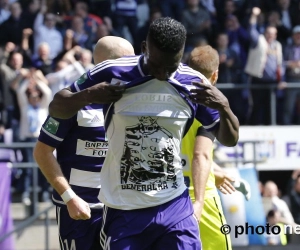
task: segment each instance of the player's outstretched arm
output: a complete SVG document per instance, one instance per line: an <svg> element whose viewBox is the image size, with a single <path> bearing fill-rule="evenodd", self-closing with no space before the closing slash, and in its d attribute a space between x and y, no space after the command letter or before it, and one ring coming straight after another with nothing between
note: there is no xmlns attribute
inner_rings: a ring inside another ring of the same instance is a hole
<svg viewBox="0 0 300 250"><path fill-rule="evenodd" d="M197 88L191 90L191 100L196 103L198 103L210 108L218 110L220 115L220 124L218 128L215 132L215 135L219 142L226 146L234 146L237 144L239 136L239 122L237 118L233 113L231 109L228 101L221 91L214 86L209 84L198 82L192 82Z"/></svg>
<svg viewBox="0 0 300 250"><path fill-rule="evenodd" d="M88 204L74 193L71 188L63 174L59 165L59 164L53 154L54 148L47 145L39 141L38 141L34 149L34 157L39 167L46 178L50 184L63 198L67 206L70 217L76 220L83 219L81 220L89 219L91 215L90 214L90 209Z"/></svg>
<svg viewBox="0 0 300 250"><path fill-rule="evenodd" d="M124 86L115 85L111 85L105 82L102 82L78 92L72 93L70 88L65 88L56 93L54 97L49 106L49 112L50 116L57 118L63 119L67 119L73 116L83 107L92 103L105 104L115 102L121 98L123 93L125 90Z"/></svg>
<svg viewBox="0 0 300 250"><path fill-rule="evenodd" d="M89 102L87 99L87 89L73 94L69 88L64 88L55 94L53 99L50 103L49 108L49 112L50 116L57 118L66 119L70 118L76 114L80 109L89 104Z"/></svg>

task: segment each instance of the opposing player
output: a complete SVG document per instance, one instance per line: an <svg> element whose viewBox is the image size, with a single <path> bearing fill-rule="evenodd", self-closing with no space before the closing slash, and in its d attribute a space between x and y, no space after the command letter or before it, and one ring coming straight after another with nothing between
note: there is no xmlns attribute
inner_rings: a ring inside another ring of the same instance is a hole
<svg viewBox="0 0 300 250"><path fill-rule="evenodd" d="M73 114L80 106L89 103L109 103L104 106L106 132L109 142L109 148L101 173L102 186L100 191L99 198L105 205L101 235L102 246L106 249L201 249L198 225L193 215L194 211L183 178L180 151L181 139L195 117L200 120L205 128L212 131L221 143L232 146L236 144L238 137L238 123L235 119L229 123L228 119L234 118L222 106L218 111L191 102L190 97L194 102L202 103L201 95L214 102L210 87L200 81L208 81L201 74L180 63L183 53L186 36L186 31L182 24L170 18L161 18L154 21L150 26L147 39L142 45L143 55L129 58L123 58L113 61L106 61L98 65L84 75L68 89L61 91L56 95L50 106L51 115L56 116L67 117ZM197 87L204 87L203 91L195 90L188 91L192 88L192 80ZM124 86L117 86L108 92L107 87L111 87L115 83L120 83ZM114 104L106 99L115 98ZM103 81L110 83L106 85Z"/></svg>
<svg viewBox="0 0 300 250"><path fill-rule="evenodd" d="M218 168L217 176L219 181L216 182L213 170L211 163L216 166L212 161L213 142L216 137L211 133L206 131L198 120L195 119L192 125L182 141L182 154L184 161L184 172L186 183L189 188L191 197L194 202L195 209L202 210L200 222L200 232L203 249L207 250L224 249L231 249L230 235L225 235L220 232L220 227L226 223L216 185L225 193L230 193L235 190L232 185L233 179L225 175L221 175L222 170ZM217 52L210 46L201 46L194 49L191 53L189 61L189 65L194 69L204 74L211 83L214 86L218 77L219 57ZM211 105L216 109L216 105L223 106L233 115L226 97L216 88L211 86L217 97L217 101ZM195 188L195 181L199 187ZM205 199L198 198L197 202L197 196ZM206 105L210 105L208 102Z"/></svg>
<svg viewBox="0 0 300 250"><path fill-rule="evenodd" d="M100 172L107 150L108 144L105 138L102 105L98 104L89 104L78 111L76 115L66 120L54 118L49 116L43 126L37 143L34 150L34 156L41 170L54 189L52 198L53 202L56 206L56 213L59 230L59 240L61 249L78 249L87 250L100 249L100 233L103 205L97 198L101 186L100 177ZM99 40L94 51L94 59L95 63L99 63L107 59L114 59L126 55L134 55L134 51L132 45L125 39L118 37L107 36ZM55 148L57 152L57 160L53 154Z"/></svg>

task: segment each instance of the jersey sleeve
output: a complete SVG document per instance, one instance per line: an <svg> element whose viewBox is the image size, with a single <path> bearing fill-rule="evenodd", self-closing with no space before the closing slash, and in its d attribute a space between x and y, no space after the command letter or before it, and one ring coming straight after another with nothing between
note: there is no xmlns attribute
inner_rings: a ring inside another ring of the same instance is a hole
<svg viewBox="0 0 300 250"><path fill-rule="evenodd" d="M113 74L113 64L109 62L113 61L112 60L108 60L98 64L93 68L89 70L85 73L80 76L80 78L70 85L70 88L73 93L78 92L84 89L86 89L95 85L102 82L110 82Z"/></svg>
<svg viewBox="0 0 300 250"><path fill-rule="evenodd" d="M174 78L175 78L175 82L177 81L189 91L197 87L192 84L194 82L204 82L204 83L209 85L211 84L207 78L199 72L192 69L186 65L182 64L180 64ZM218 128L220 118L218 110L214 110L199 104L192 104L193 108L195 111L194 117L200 122L207 131L212 131ZM172 80L174 80L173 77Z"/></svg>
<svg viewBox="0 0 300 250"><path fill-rule="evenodd" d="M205 128L204 130L203 126L200 126L197 131L196 137L197 136L203 136L208 138L212 140L213 141L215 140L215 136L210 132L208 132Z"/></svg>
<svg viewBox="0 0 300 250"><path fill-rule="evenodd" d="M41 129L40 134L38 140L44 143L49 146L56 148L58 147L61 142L62 142L73 126L76 121L75 117L73 117L69 119L62 119L54 118L50 116L48 116Z"/></svg>
<svg viewBox="0 0 300 250"><path fill-rule="evenodd" d="M204 128L208 131L213 131L217 129L219 125L220 117L220 116L218 111L204 106L200 104L199 104L196 111L195 118L199 121L200 121Z"/></svg>

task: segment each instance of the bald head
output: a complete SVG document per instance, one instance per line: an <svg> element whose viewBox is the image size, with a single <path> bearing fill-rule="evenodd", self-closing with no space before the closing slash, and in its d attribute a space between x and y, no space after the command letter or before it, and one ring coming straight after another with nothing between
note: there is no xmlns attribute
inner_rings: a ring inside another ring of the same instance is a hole
<svg viewBox="0 0 300 250"><path fill-rule="evenodd" d="M135 55L133 47L130 42L127 41L127 40L120 37L112 36L106 36L100 39L99 39L94 49L93 56L95 65L96 64L100 63L103 61L110 59L115 59L119 58L123 56Z"/></svg>

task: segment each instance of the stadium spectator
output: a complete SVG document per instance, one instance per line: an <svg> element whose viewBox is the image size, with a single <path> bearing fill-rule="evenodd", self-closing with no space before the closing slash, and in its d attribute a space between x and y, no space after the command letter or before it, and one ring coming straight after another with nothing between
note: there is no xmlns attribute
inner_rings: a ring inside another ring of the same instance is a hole
<svg viewBox="0 0 300 250"><path fill-rule="evenodd" d="M284 228L284 224L281 222L280 221L280 212L277 210L270 210L267 215L266 217L267 219L267 223L272 227L276 226L280 228L280 233L278 234L274 234L271 230L271 233L266 234L267 241L267 245L286 245L287 243L287 237L285 234Z"/></svg>
<svg viewBox="0 0 300 250"><path fill-rule="evenodd" d="M275 27L271 26L266 27L264 35L260 34L256 29L257 17L261 11L258 7L253 8L251 17L249 21L249 30L251 43L245 71L250 77L251 84L255 85L266 86L273 83L278 83L278 89L283 89L286 83L282 81L284 79L283 64L282 46L276 39L277 31ZM271 121L270 113L271 114L270 90L268 88L264 89L252 89L253 109L250 121L250 125L270 125Z"/></svg>
<svg viewBox="0 0 300 250"><path fill-rule="evenodd" d="M206 10L210 13L211 17L215 17L217 13L216 14L216 9L214 3L214 1L212 0L200 0L200 5Z"/></svg>
<svg viewBox="0 0 300 250"><path fill-rule="evenodd" d="M138 31L137 32L137 37L136 42L137 40L137 45L135 48L136 55L137 53L138 55L141 51L141 44L146 38L149 27L151 23L152 22L157 19L161 17L162 17L162 15L161 11L157 8L151 8L153 9L149 9L150 13L149 15L149 19L143 26L139 27Z"/></svg>
<svg viewBox="0 0 300 250"><path fill-rule="evenodd" d="M90 51L83 49L78 46L76 46L70 50L65 54L61 60L57 62L56 66L55 71L46 75L46 79L48 80L50 89L52 90L52 96L60 90L68 86L75 81L90 68L94 66L91 64L92 56ZM76 54L79 54L79 60L75 59Z"/></svg>
<svg viewBox="0 0 300 250"><path fill-rule="evenodd" d="M89 34L95 35L94 34L95 32L98 25L99 25L104 22L103 21L100 17L93 14L89 12L89 8L88 4L84 1L77 1L75 5L74 14L74 16L80 15L84 22L84 30Z"/></svg>
<svg viewBox="0 0 300 250"><path fill-rule="evenodd" d="M0 0L0 24L1 24L9 18L11 14L9 7L9 0Z"/></svg>
<svg viewBox="0 0 300 250"><path fill-rule="evenodd" d="M41 72L34 69L32 69L25 75L20 75L14 80L13 87L17 94L18 103L20 108L20 141L25 142L36 142L42 125L48 114L48 108L51 98L51 90L44 81L43 83L44 77ZM23 170L20 182L22 193L22 202L29 207L31 204L30 193L32 186L32 168L27 168ZM48 188L49 186L41 174L39 176L42 196L45 200L42 201L45 201L49 199ZM23 152L23 162L34 162L33 157L33 152L32 148L26 148Z"/></svg>
<svg viewBox="0 0 300 250"><path fill-rule="evenodd" d="M293 26L293 14L294 10L290 8L292 7L291 2L290 0L277 0L277 10L280 15L280 19L282 26L284 26L287 30L291 31Z"/></svg>
<svg viewBox="0 0 300 250"><path fill-rule="evenodd" d="M94 64L92 62L93 58L92 57L92 52L90 50L86 49L82 49L79 54L78 56L78 60L81 64L84 67L85 71L89 70L94 67Z"/></svg>
<svg viewBox="0 0 300 250"><path fill-rule="evenodd" d="M71 23L71 30L73 33L73 45L78 45L84 48L89 48L90 50L92 46L92 42L94 39L94 35L96 31L95 32L89 31L84 28L84 21L82 17L78 15L74 16L73 17Z"/></svg>
<svg viewBox="0 0 300 250"><path fill-rule="evenodd" d="M30 27L30 25L26 19L22 16L22 10L21 6L19 2L15 2L10 5L10 9L11 13L10 17L0 25L0 45L4 46L7 42L11 42L15 44L16 46L20 46L22 41L23 29Z"/></svg>
<svg viewBox="0 0 300 250"><path fill-rule="evenodd" d="M110 19L112 18L112 14L111 1L109 0L103 0L99 1L91 0L89 6L90 4L90 8L91 12L100 17L104 19L103 20L105 23L105 19L109 18Z"/></svg>
<svg viewBox="0 0 300 250"><path fill-rule="evenodd" d="M165 17L171 17L175 19L175 20L182 21L182 11L185 7L185 1L183 0L166 0L164 1L156 1L159 3L157 3L162 13L162 16Z"/></svg>
<svg viewBox="0 0 300 250"><path fill-rule="evenodd" d="M229 42L229 39L227 33L219 33L216 39L216 49L219 55L220 62L219 71L218 83L240 83L241 81L239 75L240 60L237 53L228 46Z"/></svg>
<svg viewBox="0 0 300 250"><path fill-rule="evenodd" d="M220 60L218 83L235 83L239 84L243 83L242 72L243 69L238 56L235 51L229 48L228 45L229 42L227 33L220 33L217 37L216 45L216 49L219 55L219 62ZM235 89L231 88L232 89L222 89L223 94L227 97L234 114L238 117L240 124L245 124L247 119L248 99L243 95L243 90L239 89Z"/></svg>
<svg viewBox="0 0 300 250"><path fill-rule="evenodd" d="M71 3L73 1L67 0L47 0L46 3L47 7L47 11L50 13L55 13L61 16L68 15L66 14L70 13L72 8ZM36 1L37 0L33 0L32 2Z"/></svg>
<svg viewBox="0 0 300 250"><path fill-rule="evenodd" d="M293 27L292 44L286 46L284 52L284 59L286 67L286 82L297 83L300 87L300 25ZM296 124L300 125L300 119L295 119L297 111L296 110L296 102L300 95L300 88L296 89L291 88L287 88L285 91L284 115L284 124L287 125Z"/></svg>
<svg viewBox="0 0 300 250"><path fill-rule="evenodd" d="M266 25L266 14L263 12L261 12L257 17L256 27L257 31L261 34L264 34L265 33Z"/></svg>
<svg viewBox="0 0 300 250"><path fill-rule="evenodd" d="M37 69L41 70L41 72L45 75L51 73L53 70L53 61L50 57L50 48L48 44L49 43L43 42L39 44L38 49L38 57L32 60L32 66L36 68Z"/></svg>
<svg viewBox="0 0 300 250"><path fill-rule="evenodd" d="M249 34L246 29L245 29L241 26L239 21L237 17L234 15L229 15L225 20L225 32L227 33L229 42L228 45L229 48L236 52L236 53L239 57L240 64L242 68L244 67L246 63L250 39ZM245 79L240 79L243 80Z"/></svg>
<svg viewBox="0 0 300 250"><path fill-rule="evenodd" d="M276 184L272 181L267 181L264 186L263 192L263 196L262 198L264 210L266 215L267 215L270 210L275 210L279 211L280 215L280 222L289 225L293 225L295 224L294 219L289 208L288 207L285 201L278 197L278 188Z"/></svg>
<svg viewBox="0 0 300 250"><path fill-rule="evenodd" d="M224 1L219 1L216 2L217 12L217 17L219 29L219 31L223 31L225 29L225 25L226 19L228 16L236 15L238 14L237 9L236 2L232 0L226 0Z"/></svg>
<svg viewBox="0 0 300 250"><path fill-rule="evenodd" d="M196 47L201 39L209 40L211 29L211 20L209 12L203 8L199 6L199 0L187 0L187 5L182 14L182 20L181 18L182 23L186 29L187 30L187 34L186 47L185 51L189 52L190 51L195 47Z"/></svg>
<svg viewBox="0 0 300 250"><path fill-rule="evenodd" d="M41 7L41 1L39 0L30 0L28 4L23 7L22 17L28 22L28 27L31 29L33 29L34 23L34 21Z"/></svg>
<svg viewBox="0 0 300 250"><path fill-rule="evenodd" d="M16 142L19 140L19 128L20 112L19 107L17 103L16 94L11 85L17 76L21 74L25 75L27 74L27 70L23 68L23 57L21 53L14 51L15 45L9 41L5 47L5 51L4 55L1 59L0 71L1 79L1 98L3 107L2 118L6 128L12 128L13 132L13 141Z"/></svg>
<svg viewBox="0 0 300 250"><path fill-rule="evenodd" d="M137 24L138 24L137 13L137 0L115 0L115 4L113 14L113 26L115 30L119 36L123 37L125 36L124 31L124 27L127 27L129 31L131 36L130 39L131 40L134 47L137 46L136 41L136 35L138 27Z"/></svg>
<svg viewBox="0 0 300 250"><path fill-rule="evenodd" d="M281 43L283 47L290 42L291 33L291 29L284 25L283 21L280 18L280 13L277 11L270 11L268 14L267 22L266 26L271 26L276 27L277 31L277 40Z"/></svg>
<svg viewBox="0 0 300 250"><path fill-rule="evenodd" d="M94 48L98 40L106 36L109 36L114 34L112 33L111 33L108 27L105 23L100 24L97 28L97 29L94 40L93 39L92 47Z"/></svg>
<svg viewBox="0 0 300 250"><path fill-rule="evenodd" d="M46 13L46 6L42 5L40 10L35 19L34 24L34 56L37 56L38 52L38 48L41 43L45 42L49 45L50 49L50 59L52 59L56 57L63 49L63 39L61 34L56 28L56 18L54 14L50 13Z"/></svg>

